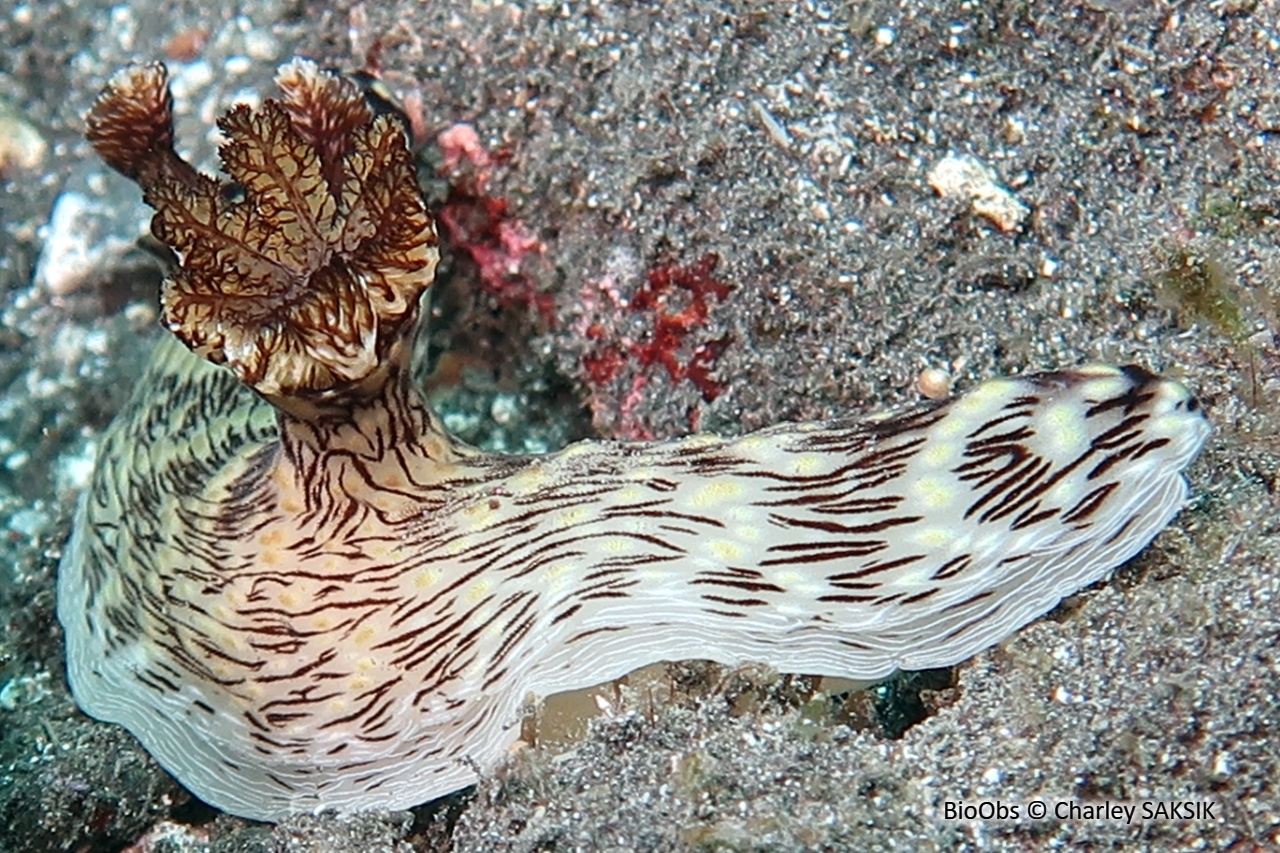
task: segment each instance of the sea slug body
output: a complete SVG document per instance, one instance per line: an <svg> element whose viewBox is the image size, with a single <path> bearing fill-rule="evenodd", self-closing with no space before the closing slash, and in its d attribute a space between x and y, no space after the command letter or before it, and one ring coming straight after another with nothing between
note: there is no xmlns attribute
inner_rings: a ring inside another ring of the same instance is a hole
<svg viewBox="0 0 1280 853"><path fill-rule="evenodd" d="M59 573L58 612L66 633L69 683L86 713L126 726L168 770L201 798L233 814L274 821L296 812L408 807L472 784L517 738L524 698L594 685L658 660L760 661L783 671L874 679L898 670L954 664L995 643L1140 551L1184 505L1186 469L1210 431L1194 399L1178 384L1134 367L1091 366L989 381L953 401L931 401L876 418L781 425L734 439L700 435L661 444L583 442L546 457L487 455L453 440L409 384L407 363L421 298L435 273L436 239L401 128L392 116L375 116L352 83L298 60L280 69L282 99L224 117L226 184L200 174L174 154L165 72L158 65L128 69L113 80L89 115L89 138L110 165L138 181L157 212L152 228L182 261L162 293L163 319L175 336L161 344L134 397L105 437Z"/></svg>

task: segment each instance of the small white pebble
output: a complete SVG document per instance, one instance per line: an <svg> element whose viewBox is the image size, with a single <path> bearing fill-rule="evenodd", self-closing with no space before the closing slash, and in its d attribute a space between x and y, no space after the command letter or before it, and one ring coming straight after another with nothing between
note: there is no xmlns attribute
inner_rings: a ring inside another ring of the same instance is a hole
<svg viewBox="0 0 1280 853"><path fill-rule="evenodd" d="M109 256L122 250L127 244L125 240L106 233L106 213L98 202L76 192L69 191L61 194L55 202L49 224L41 230L44 243L35 271L35 280L38 288L45 294L65 295L75 292L92 280Z"/></svg>
<svg viewBox="0 0 1280 853"><path fill-rule="evenodd" d="M1026 124L1025 120L1011 116L1006 119L1003 131L1003 138L1006 143L1012 145L1020 144L1025 140L1026 132Z"/></svg>
<svg viewBox="0 0 1280 853"><path fill-rule="evenodd" d="M474 429L478 426L480 419L473 414L461 412L448 412L441 417L446 428L451 432L456 434L460 433L464 433Z"/></svg>
<svg viewBox="0 0 1280 853"><path fill-rule="evenodd" d="M258 108L261 103L261 95L257 92L251 89L239 89L230 96L230 102L236 104L244 104L248 106L252 109ZM216 128L211 132L211 136L215 134L221 142L225 142L226 138Z"/></svg>
<svg viewBox="0 0 1280 853"><path fill-rule="evenodd" d="M106 333L101 330L92 330L85 335L81 344L85 352L94 355L106 355L109 350L109 342Z"/></svg>
<svg viewBox="0 0 1280 853"><path fill-rule="evenodd" d="M20 113L0 99L0 171L11 165L30 170L42 165L50 146L36 127L22 117Z"/></svg>
<svg viewBox="0 0 1280 853"><path fill-rule="evenodd" d="M94 469L94 462L97 450L97 442L86 442L80 454L64 456L61 460L56 473L56 477L60 490L67 490L80 491L87 487Z"/></svg>
<svg viewBox="0 0 1280 853"><path fill-rule="evenodd" d="M214 78L212 66L208 61L202 59L183 65L178 65L173 69L175 73L170 81L171 90L175 99L181 101L189 100L197 93L207 89Z"/></svg>
<svg viewBox="0 0 1280 853"><path fill-rule="evenodd" d="M1030 212L1007 187L1000 183L994 170L971 155L951 153L938 162L928 173L927 179L931 187L941 196L947 198L969 198L974 212L990 220L1002 230L1009 231L1016 229Z"/></svg>
<svg viewBox="0 0 1280 853"><path fill-rule="evenodd" d="M16 512L10 517L9 526L12 531L33 540L39 536L47 526L49 520L46 514L30 509L24 509Z"/></svg>
<svg viewBox="0 0 1280 853"><path fill-rule="evenodd" d="M785 150L791 148L792 144L791 136L783 124L777 120L769 110L759 100L752 100L751 106L770 139L780 148Z"/></svg>
<svg viewBox="0 0 1280 853"><path fill-rule="evenodd" d="M136 21L130 8L122 5L113 6L110 12L111 23L110 32L114 33L120 46L127 51L132 51L134 46L137 33Z"/></svg>
<svg viewBox="0 0 1280 853"><path fill-rule="evenodd" d="M246 53L250 58L262 62L273 62L279 59L281 51L278 40L269 33L259 30L252 30L245 35L244 48Z"/></svg>
<svg viewBox="0 0 1280 853"><path fill-rule="evenodd" d="M224 62L224 67L227 73L232 76L240 76L249 72L253 64L251 59L247 56L230 56Z"/></svg>
<svg viewBox="0 0 1280 853"><path fill-rule="evenodd" d="M134 302L127 305L122 314L134 329L148 328L156 322L156 309L148 303L140 302Z"/></svg>
<svg viewBox="0 0 1280 853"><path fill-rule="evenodd" d="M885 26L880 26L875 29L874 34L875 43L881 46L888 46L894 43L896 39L896 32L893 27Z"/></svg>
<svg viewBox="0 0 1280 853"><path fill-rule="evenodd" d="M16 679L9 679L0 690L0 709L11 711L17 709L19 688Z"/></svg>
<svg viewBox="0 0 1280 853"><path fill-rule="evenodd" d="M1262 330L1246 338L1246 343L1253 347L1260 348L1272 346L1273 332L1269 330Z"/></svg>
<svg viewBox="0 0 1280 853"><path fill-rule="evenodd" d="M947 371L937 368L926 368L917 375L915 382L916 390L927 399L942 399L950 395L952 379Z"/></svg>
<svg viewBox="0 0 1280 853"><path fill-rule="evenodd" d="M517 416L519 409L519 400L514 395L504 394L496 397L491 404L490 414L495 423L503 425L511 423Z"/></svg>

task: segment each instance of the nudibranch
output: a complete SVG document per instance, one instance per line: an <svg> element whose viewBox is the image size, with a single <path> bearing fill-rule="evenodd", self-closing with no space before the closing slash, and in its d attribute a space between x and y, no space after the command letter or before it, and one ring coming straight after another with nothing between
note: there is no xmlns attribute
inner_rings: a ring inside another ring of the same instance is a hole
<svg viewBox="0 0 1280 853"><path fill-rule="evenodd" d="M127 406L105 436L59 572L58 601L73 695L89 715L126 726L190 791L226 812L267 821L317 809L407 808L466 786L501 760L517 736L526 698L596 685L658 660L758 661L782 671L876 680L897 670L953 665L990 646L1142 550L1186 501L1184 470L1210 434L1205 417L1184 387L1135 367L1088 366L989 381L956 400L926 402L878 417L780 425L734 439L700 435L663 443L582 442L545 457L486 454L452 439L410 383L408 365L415 327L438 260L437 239L400 121L371 107L354 83L299 60L280 69L280 99L235 108L220 120L225 181L203 175L175 154L166 72L159 64L125 69L109 83L88 117L88 138L106 163L139 183L155 213L152 230L180 259L161 294L162 320L170 331Z"/></svg>

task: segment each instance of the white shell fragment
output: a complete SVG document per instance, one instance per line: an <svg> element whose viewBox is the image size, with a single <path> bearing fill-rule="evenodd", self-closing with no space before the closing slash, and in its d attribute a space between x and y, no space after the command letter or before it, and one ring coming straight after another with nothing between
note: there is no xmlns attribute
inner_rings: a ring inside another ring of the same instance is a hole
<svg viewBox="0 0 1280 853"><path fill-rule="evenodd" d="M972 155L950 153L930 169L927 178L930 185L941 197L969 199L975 213L988 219L1003 231L1012 231L1019 227L1030 211L1007 187L1000 183L995 171Z"/></svg>

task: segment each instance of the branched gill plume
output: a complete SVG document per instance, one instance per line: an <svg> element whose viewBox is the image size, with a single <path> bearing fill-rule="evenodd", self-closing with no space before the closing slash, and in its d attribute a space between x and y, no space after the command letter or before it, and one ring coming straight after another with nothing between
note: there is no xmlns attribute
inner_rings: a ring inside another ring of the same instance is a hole
<svg viewBox="0 0 1280 853"><path fill-rule="evenodd" d="M903 669L952 665L995 643L1140 551L1184 505L1183 471L1204 444L1209 425L1186 389L1137 367L1088 366L990 381L951 401L926 403L866 420L784 424L730 440L702 434L666 443L583 442L546 456L487 455L455 442L410 385L406 366L421 299L435 273L437 242L400 124L372 114L354 85L303 60L280 69L281 98L222 118L224 182L202 175L175 155L166 74L158 64L127 69L114 78L90 113L88 138L109 165L137 181L156 212L152 229L181 259L161 295L164 323L175 335L160 345L133 398L106 434L59 573L58 612L66 633L69 683L87 713L127 727L168 770L205 801L237 815L268 820L326 807L342 810L408 807L464 787L500 762L518 733L524 699L602 683L653 661L708 658L727 664L758 661L784 671L872 679Z"/></svg>
<svg viewBox="0 0 1280 853"><path fill-rule="evenodd" d="M164 324L193 351L215 363L228 365L239 379L279 405L334 401L376 376L416 320L419 298L432 281L438 256L435 228L416 183L416 174L401 124L392 116L374 117L354 83L301 62L285 66L277 77L283 100L267 100L258 110L238 105L217 122L228 141L219 150L229 181L217 181L196 171L174 153L170 98L164 66L154 64L129 68L113 79L90 113L86 137L109 165L141 184L146 202L156 209L152 232L178 254L182 266L163 286L161 302Z"/></svg>

